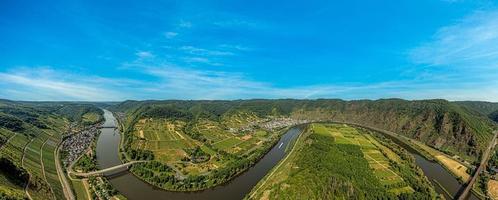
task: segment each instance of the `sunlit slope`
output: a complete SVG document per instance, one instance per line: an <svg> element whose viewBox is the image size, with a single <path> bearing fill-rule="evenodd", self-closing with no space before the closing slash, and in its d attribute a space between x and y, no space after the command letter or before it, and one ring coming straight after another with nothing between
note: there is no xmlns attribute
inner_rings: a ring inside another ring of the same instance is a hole
<svg viewBox="0 0 498 200"><path fill-rule="evenodd" d="M444 100L430 100L410 101L398 99L345 101L331 99L309 100L301 100L283 99L281 100L246 100L222 101L126 101L113 107L112 109L126 114L124 119L126 126L134 126L140 116L148 109L155 106L166 106L174 109L173 113L164 113L161 118L173 119L179 117L186 117L184 121L186 129L192 127L192 122L207 121L219 121L229 113L242 113L247 116L239 115L248 121L271 117L285 116L295 119L328 120L354 122L396 132L418 140L447 153L457 155L471 161L476 159L484 148L491 137L492 130L497 126L486 116L462 105ZM185 134L196 134L190 128ZM214 124L214 127L221 127L221 124Z"/></svg>
<svg viewBox="0 0 498 200"><path fill-rule="evenodd" d="M70 124L76 124L75 129L78 124L97 123L99 120L100 110L92 105L78 105L69 103L43 102L17 102L0 100L0 135L1 143L0 156L2 160L2 166L0 169L0 195L5 195L5 198L27 198L24 189L25 185L29 182L28 191L32 198L37 199L63 199L63 191L56 171L54 154L56 147L62 136L67 130ZM85 121L83 115L91 115L92 117Z"/></svg>
<svg viewBox="0 0 498 200"><path fill-rule="evenodd" d="M415 165L413 157L401 148L393 143L384 139L378 139L365 130L356 128L341 124L311 124L306 132L300 136L287 158L282 162L254 188L247 198L252 199L402 199L434 199L436 195L430 183L424 176L420 176L421 170Z"/></svg>

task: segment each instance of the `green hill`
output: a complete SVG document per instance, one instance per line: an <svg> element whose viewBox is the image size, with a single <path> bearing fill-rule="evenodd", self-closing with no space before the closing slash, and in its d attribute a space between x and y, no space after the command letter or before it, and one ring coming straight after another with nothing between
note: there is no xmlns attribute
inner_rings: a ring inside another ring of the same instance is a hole
<svg viewBox="0 0 498 200"><path fill-rule="evenodd" d="M215 101L179 101L175 100L161 101L126 101L111 108L113 110L127 113L127 124L130 128L140 118L149 117L153 118L158 117L174 120L181 119L187 123L186 127L190 127L204 119L221 122L224 118L232 113L241 112L260 119L275 117L289 117L295 119L326 120L353 122L375 127L399 133L422 142L450 154L458 155L470 161L477 159L491 137L492 130L496 128L496 124L489 119L484 113L480 113L459 102L451 102L444 100L428 100L410 101L398 99L364 100L347 101L334 99L302 100L287 99L269 100L256 99L254 100Z"/></svg>
<svg viewBox="0 0 498 200"><path fill-rule="evenodd" d="M66 102L21 102L4 100L0 100L0 183L0 199L22 199L27 198L24 189L25 185L29 182L28 193L37 199L63 199L63 191L55 167L54 150L71 123L77 127L100 122L103 119L101 115L102 111L93 105L89 104L82 104Z"/></svg>

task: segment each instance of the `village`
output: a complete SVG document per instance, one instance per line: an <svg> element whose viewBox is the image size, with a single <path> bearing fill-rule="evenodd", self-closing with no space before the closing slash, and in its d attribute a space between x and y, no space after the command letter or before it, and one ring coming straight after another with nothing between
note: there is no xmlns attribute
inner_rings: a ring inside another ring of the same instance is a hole
<svg viewBox="0 0 498 200"><path fill-rule="evenodd" d="M62 145L62 149L64 149L66 153L66 155L63 160L63 163L66 167L77 160L88 148L96 136L99 134L100 130L98 129L98 125L94 125L78 133L75 133L70 135L63 141Z"/></svg>

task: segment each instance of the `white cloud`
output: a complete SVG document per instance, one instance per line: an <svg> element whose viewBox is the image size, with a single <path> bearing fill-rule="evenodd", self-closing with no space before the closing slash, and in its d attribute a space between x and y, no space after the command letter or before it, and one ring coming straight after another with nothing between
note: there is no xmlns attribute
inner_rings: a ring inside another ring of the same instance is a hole
<svg viewBox="0 0 498 200"><path fill-rule="evenodd" d="M412 50L410 56L414 62L422 64L427 64L435 66L448 66L457 67L462 66L466 67L495 68L498 61L498 11L479 11L459 21L455 24L449 26L443 27L434 35L433 40Z"/></svg>
<svg viewBox="0 0 498 200"><path fill-rule="evenodd" d="M103 83L110 83L109 80L99 79L96 77L90 77L86 78L73 75L69 73L61 73L46 67L42 68L19 68L10 72L0 72L0 84L5 90L0 93L3 97L3 98L27 100L86 100L91 101L114 100L124 98L116 91L102 88ZM95 80L100 80L97 84Z"/></svg>
<svg viewBox="0 0 498 200"><path fill-rule="evenodd" d="M141 72L157 78L159 80L149 84L144 90L149 92L149 98L170 99L234 99L257 98L330 98L359 99L396 98L416 99L439 98L444 98L450 100L465 100L463 99L496 101L498 98L498 91L494 92L492 85L497 85L497 82L488 86L465 83L438 82L432 77L416 80L410 80L390 81L375 83L352 83L330 84L279 87L267 82L253 80L246 74L220 71L202 70L191 68L179 67L170 63L162 63L158 62L156 65L144 64L139 62L131 64L137 72Z"/></svg>
<svg viewBox="0 0 498 200"><path fill-rule="evenodd" d="M165 62L151 65L138 60L128 65L127 69L147 77L135 80L114 78L77 75L73 73L56 71L49 68L19 68L14 71L0 73L0 98L27 100L76 100L99 101L134 99L236 99L259 98L332 98L355 99L400 98L412 99L443 98L451 100L481 100L496 101L498 97L498 81L475 84L463 83L459 84L440 82L432 82L424 80L408 80L374 83L351 83L293 86L276 86L267 82L252 80L248 74L179 67Z"/></svg>
<svg viewBox="0 0 498 200"><path fill-rule="evenodd" d="M167 39L171 39L177 36L179 34L176 32L165 32L164 35Z"/></svg>
<svg viewBox="0 0 498 200"><path fill-rule="evenodd" d="M147 51L140 51L135 54L135 55L142 59L152 58L155 57L151 52Z"/></svg>

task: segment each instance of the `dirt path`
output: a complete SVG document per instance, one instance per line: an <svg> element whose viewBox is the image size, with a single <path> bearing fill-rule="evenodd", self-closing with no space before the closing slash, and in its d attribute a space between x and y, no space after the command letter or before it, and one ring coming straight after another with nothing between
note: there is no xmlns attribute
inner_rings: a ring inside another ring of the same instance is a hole
<svg viewBox="0 0 498 200"><path fill-rule="evenodd" d="M29 141L31 142L29 142L24 146L23 151L23 155L21 159L21 165L23 168L27 168L24 165L24 161L26 153L26 151L30 143L34 141L35 138L34 138ZM28 191L29 183L31 179L32 176L31 173L28 172L29 177L28 180L28 181L24 189L26 194L30 200L32 200L32 198Z"/></svg>
<svg viewBox="0 0 498 200"><path fill-rule="evenodd" d="M60 142L55 150L55 163L57 171L57 173L63 189L64 195L65 196L67 200L75 200L75 196L68 181L66 175L65 177L64 172L61 165L59 152L62 142Z"/></svg>

